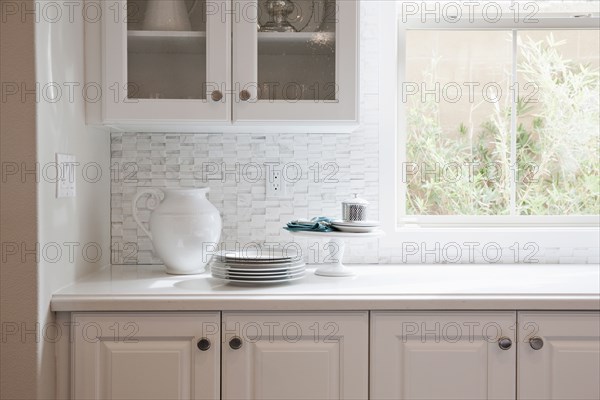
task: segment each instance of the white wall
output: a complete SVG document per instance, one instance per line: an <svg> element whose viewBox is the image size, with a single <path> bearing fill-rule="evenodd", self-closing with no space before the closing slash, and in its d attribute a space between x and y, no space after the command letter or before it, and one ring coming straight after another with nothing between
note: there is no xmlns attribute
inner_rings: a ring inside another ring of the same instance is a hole
<svg viewBox="0 0 600 400"><path fill-rule="evenodd" d="M37 176L30 175L23 183L19 174L2 183L2 243L18 243L18 253L13 255L3 250L2 277L2 322L16 323L20 331L2 341L2 398L18 399L55 398L54 344L56 333L53 316L49 309L51 293L110 262L109 233L110 186L109 161L109 134L84 125L84 100L80 90L84 83L83 48L84 33L81 7L72 2L43 1L15 1L16 13L3 15L2 30L2 82L25 83L28 90L38 87L37 93L27 94L23 103L20 92L2 103L2 162L15 162L29 169L37 169ZM75 198L55 198L55 152L74 154L81 166L76 167L77 194ZM25 249L34 249L37 244L38 252L23 259L20 253ZM60 7L60 18L48 7ZM96 181L96 171L102 171L101 179ZM29 10L36 10L36 14L22 14ZM25 328L32 332L22 337ZM73 88L73 96L69 96L69 87ZM81 251L87 245L88 254ZM97 248L103 253L100 257L96 252ZM53 92L49 87L60 88ZM68 330L62 327L62 335Z"/></svg>
<svg viewBox="0 0 600 400"><path fill-rule="evenodd" d="M62 3L62 17L58 22L41 19L36 26L36 76L40 86L41 95L37 110L37 137L38 161L42 166L55 162L55 152L74 154L81 165L76 167L77 196L73 198L56 198L54 179L41 179L38 188L38 239L41 247L58 248L62 253L58 260L54 260L55 253L42 251L39 264L38 317L42 326L53 321L49 306L52 293L88 273L110 263L109 212L110 206L109 137L107 133L85 125L85 101L82 90L84 83L84 31L82 8L71 3L73 19L69 14L67 5ZM38 398L53 398L55 378L53 344L41 339L39 347L39 357ZM48 82L60 87L55 98L51 92L43 89ZM39 7L55 2L39 1ZM99 170L103 175L96 183L96 174ZM74 87L73 96L68 95L69 87ZM100 248L101 256L96 253Z"/></svg>

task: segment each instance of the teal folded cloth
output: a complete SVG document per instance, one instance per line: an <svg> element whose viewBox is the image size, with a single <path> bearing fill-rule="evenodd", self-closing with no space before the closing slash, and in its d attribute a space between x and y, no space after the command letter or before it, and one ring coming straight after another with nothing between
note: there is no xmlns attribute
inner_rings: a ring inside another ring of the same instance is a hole
<svg viewBox="0 0 600 400"><path fill-rule="evenodd" d="M301 219L290 221L284 229L294 232L295 231L308 231L325 232L329 232L333 230L330 223L335 219L327 217L315 217L309 220L303 220Z"/></svg>

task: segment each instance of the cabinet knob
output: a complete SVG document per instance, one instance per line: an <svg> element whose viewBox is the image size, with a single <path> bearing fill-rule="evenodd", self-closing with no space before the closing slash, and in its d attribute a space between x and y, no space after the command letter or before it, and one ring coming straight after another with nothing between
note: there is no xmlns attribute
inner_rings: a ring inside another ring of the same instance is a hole
<svg viewBox="0 0 600 400"><path fill-rule="evenodd" d="M240 91L240 93L239 95L241 100L244 101L248 101L250 99L251 95L249 91L244 89L245 90Z"/></svg>
<svg viewBox="0 0 600 400"><path fill-rule="evenodd" d="M216 102L221 101L223 97L223 95L221 91L219 90L213 90L211 94L211 99Z"/></svg>
<svg viewBox="0 0 600 400"><path fill-rule="evenodd" d="M241 348L243 343L241 339L238 337L233 337L229 342L230 349L237 350Z"/></svg>
<svg viewBox="0 0 600 400"><path fill-rule="evenodd" d="M512 341L510 338L506 337L501 337L498 341L498 345L501 350L509 350L512 346Z"/></svg>
<svg viewBox="0 0 600 400"><path fill-rule="evenodd" d="M539 350L543 347L544 343L542 338L538 337L531 337L529 340L530 347L534 350Z"/></svg>
<svg viewBox="0 0 600 400"><path fill-rule="evenodd" d="M210 349L211 345L211 341L206 338L202 338L198 341L197 345L198 349L202 351L206 351Z"/></svg>

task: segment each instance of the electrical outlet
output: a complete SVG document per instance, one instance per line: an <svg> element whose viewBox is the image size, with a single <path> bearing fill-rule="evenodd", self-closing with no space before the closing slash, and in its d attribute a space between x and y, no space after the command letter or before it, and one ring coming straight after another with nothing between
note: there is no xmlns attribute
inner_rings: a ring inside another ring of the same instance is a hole
<svg viewBox="0 0 600 400"><path fill-rule="evenodd" d="M266 185L266 198L278 198L286 196L286 186L284 180L283 180L281 171L273 170L267 178Z"/></svg>
<svg viewBox="0 0 600 400"><path fill-rule="evenodd" d="M74 155L56 153L56 167L57 171L56 190L56 198L72 197L76 197L76 159Z"/></svg>

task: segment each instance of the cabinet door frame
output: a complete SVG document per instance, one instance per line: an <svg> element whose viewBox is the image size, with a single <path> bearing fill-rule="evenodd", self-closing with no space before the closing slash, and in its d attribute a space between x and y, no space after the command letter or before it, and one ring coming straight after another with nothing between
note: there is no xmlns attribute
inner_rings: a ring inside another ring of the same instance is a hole
<svg viewBox="0 0 600 400"><path fill-rule="evenodd" d="M232 0L234 10L243 10L241 18L233 24L233 55L233 123L238 126L260 126L267 122L273 126L295 126L299 129L320 123L345 125L350 126L357 125L359 120L359 59L360 31L359 18L360 0L336 0L336 31L335 75L339 95L336 101L325 101L303 100L296 101L274 100L257 100L258 61L257 0ZM243 89L249 90L251 96L249 101L241 101L239 93Z"/></svg>
<svg viewBox="0 0 600 400"><path fill-rule="evenodd" d="M229 93L231 82L231 15L225 11L229 9L229 0L211 0L214 9L206 14L206 99L127 99L128 66L127 51L128 34L127 29L127 0L101 0L102 12L102 120L104 124L129 124L142 126L155 123L174 124L209 124L213 126L229 125L231 121L231 97ZM223 97L221 101L213 101L210 96L213 89L221 90Z"/></svg>
<svg viewBox="0 0 600 400"><path fill-rule="evenodd" d="M474 346L464 346L472 343L481 342L481 350L487 353L487 363L481 371L487 375L487 399L514 399L516 391L516 359L517 347L515 327L516 321L516 311L371 311L370 360L370 399L410 399L405 391L411 387L403 386L405 370L409 367L404 364L409 358L411 349L424 354L439 351L457 351L474 352L478 349ZM507 337L512 340L512 346L507 350L501 350L497 342L498 336ZM420 349L410 345L421 344Z"/></svg>
<svg viewBox="0 0 600 400"><path fill-rule="evenodd" d="M255 367L251 362L257 362L265 354L278 350L277 343L291 342L293 347L289 351L297 352L302 350L331 352L338 355L340 364L328 364L338 374L338 385L330 395L338 399L366 399L368 395L368 311L310 312L222 312L222 399L244 399L260 397L262 389L256 385ZM242 338L243 346L237 350L230 347L229 342L234 335ZM269 347L272 342L276 347ZM297 340L299 332L301 337Z"/></svg>
<svg viewBox="0 0 600 400"><path fill-rule="evenodd" d="M519 330L518 334L519 342L519 350L517 360L517 386L518 390L517 395L518 400L549 400L558 398L563 399L564 395L554 396L552 373L557 369L553 362L558 362L555 356L563 352L570 352L575 353L589 351L589 347L585 348L585 341L592 342L596 344L600 343L600 311L522 311L518 312ZM540 337L544 343L542 349L534 350L528 342L531 337ZM592 400L580 393L571 393L568 398ZM600 395L600 387L598 387L598 395ZM600 353L598 355L600 361Z"/></svg>
<svg viewBox="0 0 600 400"><path fill-rule="evenodd" d="M190 392L186 398L197 400L211 400L220 397L220 312L174 312L164 313L141 312L137 313L123 312L78 312L71 315L71 391L73 399L109 399L100 387L99 374L107 373L98 369L104 356L100 345L104 342L113 344L125 343L129 340L145 339L150 338L157 340L171 337L176 338L181 342L189 341L190 349L190 379L189 384ZM200 351L197 347L197 341L204 337L208 338L212 344L208 350ZM106 338L103 342L99 337Z"/></svg>

